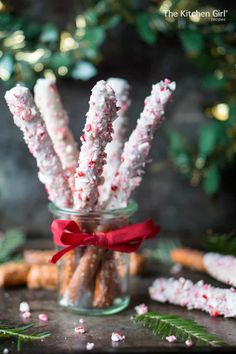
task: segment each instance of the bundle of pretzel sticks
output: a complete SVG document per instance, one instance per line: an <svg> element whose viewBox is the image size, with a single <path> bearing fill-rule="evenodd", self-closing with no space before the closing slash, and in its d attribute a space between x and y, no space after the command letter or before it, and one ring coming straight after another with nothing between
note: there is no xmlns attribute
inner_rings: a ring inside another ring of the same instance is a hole
<svg viewBox="0 0 236 354"><path fill-rule="evenodd" d="M167 79L152 86L151 94L145 100L144 108L137 122L137 125L126 142L127 122L127 111L130 104L128 83L124 79L113 78L106 81L100 81L94 86L89 102L89 107L81 140L82 146L78 152L77 143L68 127L69 119L60 99L55 82L43 79L38 80L34 89L34 99L27 87L17 86L6 93L5 97L15 123L22 131L30 152L35 157L39 171L38 176L40 181L44 184L50 201L60 208L70 208L83 213L90 213L96 211L127 207L132 191L140 185L153 138L156 131L163 119L165 106L170 99L175 88L175 83ZM113 256L110 252L106 252L108 262L104 261L104 250L93 246L83 247L83 252L78 263L73 250L69 252L63 257L63 281L62 290L64 300L68 303L76 303L80 294L92 288L93 296L92 304L96 307L112 306L114 296L109 293L116 269L112 268L110 260ZM100 230L100 225L96 225L92 231Z"/></svg>
<svg viewBox="0 0 236 354"><path fill-rule="evenodd" d="M29 249L24 251L22 260L16 261L10 261L0 265L0 287L7 287L26 286L31 289L39 289L56 290L58 283L58 275L57 266L47 262L54 255L55 251L53 250L39 250ZM131 276L142 275L145 269L146 259L141 253L130 253L130 265L129 272Z"/></svg>

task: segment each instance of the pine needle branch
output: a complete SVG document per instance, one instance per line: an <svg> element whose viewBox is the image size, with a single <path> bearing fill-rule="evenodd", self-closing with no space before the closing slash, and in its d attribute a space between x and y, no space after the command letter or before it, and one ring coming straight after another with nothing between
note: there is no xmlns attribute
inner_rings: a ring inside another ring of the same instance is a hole
<svg viewBox="0 0 236 354"><path fill-rule="evenodd" d="M0 339L3 338L16 338L17 340L17 349L19 352L21 345L21 343L24 342L28 341L41 340L46 338L50 336L50 332L30 333L25 333L26 330L33 327L33 324L28 324L24 326L15 327L7 326L9 325L0 324Z"/></svg>
<svg viewBox="0 0 236 354"><path fill-rule="evenodd" d="M183 318L179 316L173 315L163 315L156 312L148 312L148 313L136 316L134 319L135 322L142 322L143 326L149 328L154 334L158 336L163 340L165 340L167 336L174 335L178 341L182 342L190 339L193 343L200 345L208 345L217 346L221 345L226 344L224 341L215 335L210 333L202 326L201 326L194 321L190 319Z"/></svg>

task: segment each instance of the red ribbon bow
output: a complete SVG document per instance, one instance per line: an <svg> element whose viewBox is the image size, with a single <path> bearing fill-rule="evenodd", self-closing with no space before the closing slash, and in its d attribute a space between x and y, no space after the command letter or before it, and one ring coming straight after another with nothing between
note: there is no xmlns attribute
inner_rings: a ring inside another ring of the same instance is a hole
<svg viewBox="0 0 236 354"><path fill-rule="evenodd" d="M75 221L67 220L54 220L51 225L51 229L53 236L55 245L67 247L59 251L51 258L50 262L55 263L67 252L77 247L82 247L92 245L105 248L110 250L128 253L137 251L144 239L153 238L160 230L159 225L155 225L151 218L144 222L130 225L106 232L90 233L85 233L81 231L78 225Z"/></svg>

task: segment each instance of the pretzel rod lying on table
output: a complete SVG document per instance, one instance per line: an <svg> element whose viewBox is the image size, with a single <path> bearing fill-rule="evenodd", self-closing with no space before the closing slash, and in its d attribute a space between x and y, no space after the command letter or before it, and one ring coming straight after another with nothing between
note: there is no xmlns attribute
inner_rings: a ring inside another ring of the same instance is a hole
<svg viewBox="0 0 236 354"><path fill-rule="evenodd" d="M170 256L173 262L178 263L189 268L198 270L207 273L217 280L229 285L236 287L236 258L232 256L228 255L223 255L215 253L206 253L199 251L186 248L179 248L171 251Z"/></svg>

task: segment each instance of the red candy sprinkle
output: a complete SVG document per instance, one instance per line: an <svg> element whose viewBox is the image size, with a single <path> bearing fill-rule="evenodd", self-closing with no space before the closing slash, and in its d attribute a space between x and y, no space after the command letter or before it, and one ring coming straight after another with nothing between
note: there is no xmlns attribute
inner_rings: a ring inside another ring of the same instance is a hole
<svg viewBox="0 0 236 354"><path fill-rule="evenodd" d="M218 317L220 315L218 311L212 311L211 316L214 317Z"/></svg>
<svg viewBox="0 0 236 354"><path fill-rule="evenodd" d="M79 171L78 174L79 177L81 177L85 176L85 173L81 171Z"/></svg>
<svg viewBox="0 0 236 354"><path fill-rule="evenodd" d="M113 190L111 191L116 191L118 188L118 186L112 185L111 189Z"/></svg>
<svg viewBox="0 0 236 354"><path fill-rule="evenodd" d="M86 142L86 140L85 135L82 135L81 138L82 141L85 142Z"/></svg>
<svg viewBox="0 0 236 354"><path fill-rule="evenodd" d="M92 127L91 124L87 124L86 129L87 133L88 132L92 131Z"/></svg>
<svg viewBox="0 0 236 354"><path fill-rule="evenodd" d="M92 161L92 160L88 162L88 166L89 168L93 168L93 167L96 163L96 161Z"/></svg>
<svg viewBox="0 0 236 354"><path fill-rule="evenodd" d="M203 293L202 298L207 299L208 299L208 297L205 293L204 295Z"/></svg>

